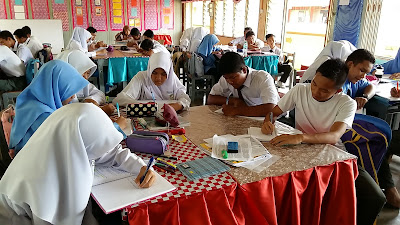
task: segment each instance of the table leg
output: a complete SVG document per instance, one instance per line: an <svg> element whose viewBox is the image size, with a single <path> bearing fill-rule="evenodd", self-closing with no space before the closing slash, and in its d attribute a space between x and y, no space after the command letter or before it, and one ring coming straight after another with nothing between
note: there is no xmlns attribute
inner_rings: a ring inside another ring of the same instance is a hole
<svg viewBox="0 0 400 225"><path fill-rule="evenodd" d="M102 92L105 93L105 84L104 80L105 82L104 75L104 67L106 63L107 59L98 59L97 61L99 73L99 87Z"/></svg>

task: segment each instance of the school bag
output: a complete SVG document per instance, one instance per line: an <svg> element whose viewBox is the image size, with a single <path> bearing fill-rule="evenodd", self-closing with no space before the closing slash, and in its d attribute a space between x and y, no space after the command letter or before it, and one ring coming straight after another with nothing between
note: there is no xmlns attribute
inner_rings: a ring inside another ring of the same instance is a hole
<svg viewBox="0 0 400 225"><path fill-rule="evenodd" d="M391 133L389 125L384 121L377 118L373 118L372 121L368 121L364 119L372 116L364 116L364 117L360 119L355 119L353 123L352 128L347 130L343 135L341 139L346 148L348 152L358 157L357 161L371 176L378 184L377 172L387 151L388 145L390 142L391 137ZM386 123L388 129L380 124Z"/></svg>
<svg viewBox="0 0 400 225"><path fill-rule="evenodd" d="M52 47L51 48L51 44L46 43L44 44L43 45L43 49L39 51L38 52L36 58L38 58L39 59L41 64L43 64L51 60L53 60L53 55L51 51Z"/></svg>
<svg viewBox="0 0 400 225"><path fill-rule="evenodd" d="M187 64L187 72L191 75L193 75L197 77L200 77L204 75L204 70L203 59L201 56L196 53L192 52L190 56L186 57L189 58L186 60Z"/></svg>

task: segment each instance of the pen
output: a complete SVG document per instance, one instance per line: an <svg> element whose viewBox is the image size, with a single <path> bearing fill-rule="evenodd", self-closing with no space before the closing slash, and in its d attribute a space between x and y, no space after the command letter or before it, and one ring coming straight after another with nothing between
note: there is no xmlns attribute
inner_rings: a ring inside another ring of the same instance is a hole
<svg viewBox="0 0 400 225"><path fill-rule="evenodd" d="M270 112L270 122L273 123L273 112Z"/></svg>
<svg viewBox="0 0 400 225"><path fill-rule="evenodd" d="M151 90L151 93L152 97L154 103L155 101L155 97L153 92Z"/></svg>
<svg viewBox="0 0 400 225"><path fill-rule="evenodd" d="M120 117L120 115L119 104L117 102L116 104L118 117Z"/></svg>
<svg viewBox="0 0 400 225"><path fill-rule="evenodd" d="M229 101L229 100L231 93L230 93L226 99L226 105L228 105Z"/></svg>
<svg viewBox="0 0 400 225"><path fill-rule="evenodd" d="M162 163L166 164L175 168L176 168L176 165L175 165L164 160L156 158L158 159L156 160Z"/></svg>
<svg viewBox="0 0 400 225"><path fill-rule="evenodd" d="M162 155L157 156L160 157L174 160L179 160L177 159L179 158L170 156Z"/></svg>
<svg viewBox="0 0 400 225"><path fill-rule="evenodd" d="M151 157L147 165L146 171L145 172L143 176L142 177L141 176L140 183L142 183L146 176L148 171L151 167L152 165L153 160L154 162L154 157Z"/></svg>
<svg viewBox="0 0 400 225"><path fill-rule="evenodd" d="M399 91L399 81L397 81L397 91Z"/></svg>

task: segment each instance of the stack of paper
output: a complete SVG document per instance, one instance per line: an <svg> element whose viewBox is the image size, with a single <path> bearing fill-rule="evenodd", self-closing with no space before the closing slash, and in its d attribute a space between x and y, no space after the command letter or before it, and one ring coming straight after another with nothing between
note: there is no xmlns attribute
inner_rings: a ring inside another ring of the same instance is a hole
<svg viewBox="0 0 400 225"><path fill-rule="evenodd" d="M278 121L276 121L274 125L275 125L275 131L270 135L263 134L260 127L252 127L248 128L248 134L254 137L260 141L269 141L276 137L277 136L284 134L302 134L302 132L285 124Z"/></svg>

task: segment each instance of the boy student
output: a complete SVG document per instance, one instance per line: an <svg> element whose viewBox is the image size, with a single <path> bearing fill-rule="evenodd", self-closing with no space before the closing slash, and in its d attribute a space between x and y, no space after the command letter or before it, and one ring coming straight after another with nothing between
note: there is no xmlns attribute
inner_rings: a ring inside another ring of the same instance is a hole
<svg viewBox="0 0 400 225"><path fill-rule="evenodd" d="M242 57L238 54L234 52L227 52L221 58L219 64L219 71L222 76L216 85L214 85L208 97L207 104L222 105L223 113L230 116L238 115L249 116L265 116L272 110L279 100L279 96L274 84L273 78L265 71L254 70L246 66Z"/></svg>
<svg viewBox="0 0 400 225"><path fill-rule="evenodd" d="M139 30L139 29L134 27L134 28L131 29L130 33L131 37L128 41L127 46L129 47L136 46L140 45L140 44L142 40L141 34Z"/></svg>
<svg viewBox="0 0 400 225"><path fill-rule="evenodd" d="M4 45L0 45L0 93L10 91L16 91L21 90L26 87L26 78L24 77L25 73L25 66L18 56L14 53L8 47Z"/></svg>
<svg viewBox="0 0 400 225"><path fill-rule="evenodd" d="M23 61L25 65L28 63L29 59L33 58L32 54L28 47L15 41L15 40L11 32L10 32L6 30L0 32L0 44L4 45L8 47ZM21 34L22 30L21 29L17 29L15 33L20 34Z"/></svg>
<svg viewBox="0 0 400 225"><path fill-rule="evenodd" d="M88 27L87 30L88 31L91 33L92 37L90 39L88 43L88 50L91 51L95 50L101 47L107 47L107 44L103 43L103 41L98 41L94 39L96 39L97 31L94 27Z"/></svg>
<svg viewBox="0 0 400 225"><path fill-rule="evenodd" d="M248 50L260 50L263 46L264 48L264 42L260 40L255 37L255 33L252 31L248 31L246 34L245 38L248 44ZM237 45L238 50L239 49L243 49L244 43L244 41Z"/></svg>
<svg viewBox="0 0 400 225"><path fill-rule="evenodd" d="M277 84L278 87L283 88L284 86L284 84L292 71L292 67L291 66L287 64L283 64L284 62L284 58L282 54L282 50L275 45L275 35L271 34L267 34L266 37L266 39L267 45L261 49L261 50L265 52L269 52L279 55L278 72L283 72L283 74Z"/></svg>
<svg viewBox="0 0 400 225"><path fill-rule="evenodd" d="M161 52L170 53L166 48L157 41L154 40L154 32L151 30L146 30L143 34L143 39L147 39L152 41L154 45L154 46L152 51L155 53Z"/></svg>
<svg viewBox="0 0 400 225"><path fill-rule="evenodd" d="M310 143L321 144L335 144L339 142L341 137L348 127L352 125L356 109L356 102L347 95L341 92L341 88L346 80L347 66L339 59L329 59L322 64L317 70L316 74L311 83L307 84L298 84L285 95L272 110L273 116L275 118L288 111L295 109L296 117L296 128L302 131L304 134L288 135L281 135L271 140L271 144L279 146L290 144ZM376 217L385 203L385 197L381 190L372 178L362 167L358 166L359 174L355 182L357 201L357 224L373 224ZM271 134L275 128L267 114L262 127L262 132L266 134Z"/></svg>
<svg viewBox="0 0 400 225"><path fill-rule="evenodd" d="M36 37L31 35L31 29L27 26L25 26L21 28L23 32L26 36L21 37L20 40L17 39L19 43L22 43L26 45L30 50L33 56L36 57L38 52L43 49L43 45L42 44ZM15 32L14 35L16 35Z"/></svg>
<svg viewBox="0 0 400 225"><path fill-rule="evenodd" d="M150 56L154 53L154 42L148 39L146 39L142 41L140 45L140 49L137 50L143 54L143 55Z"/></svg>
<svg viewBox="0 0 400 225"><path fill-rule="evenodd" d="M244 30L244 36L240 37L237 38L233 40L228 43L229 46L233 46L238 45L238 44L243 42L244 44L246 34L248 33L246 32L252 31L252 28L248 27L245 27Z"/></svg>

